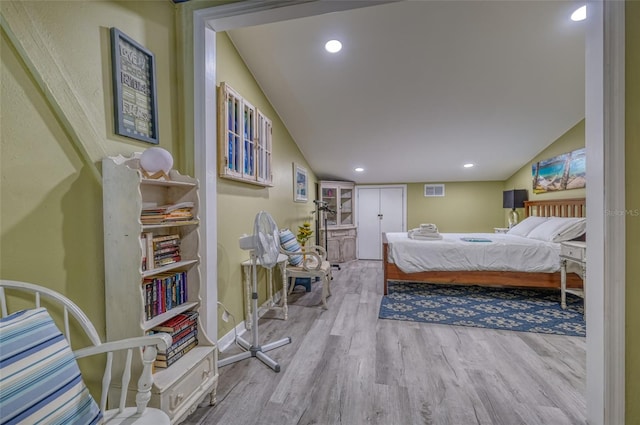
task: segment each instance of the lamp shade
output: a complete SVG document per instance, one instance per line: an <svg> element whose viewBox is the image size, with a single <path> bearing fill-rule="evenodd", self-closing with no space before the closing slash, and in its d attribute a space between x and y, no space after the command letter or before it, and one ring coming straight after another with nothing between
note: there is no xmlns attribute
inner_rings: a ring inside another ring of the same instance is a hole
<svg viewBox="0 0 640 425"><path fill-rule="evenodd" d="M503 191L503 208L509 208L513 209L518 208L524 208L524 203L528 198L528 192L526 189L522 189L518 190L514 189L514 190Z"/></svg>

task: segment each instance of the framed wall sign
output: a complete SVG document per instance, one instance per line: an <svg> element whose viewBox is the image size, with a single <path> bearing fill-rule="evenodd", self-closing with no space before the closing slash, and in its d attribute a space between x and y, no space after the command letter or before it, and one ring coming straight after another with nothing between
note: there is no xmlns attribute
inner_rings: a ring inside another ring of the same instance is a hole
<svg viewBox="0 0 640 425"><path fill-rule="evenodd" d="M294 202L308 202L308 176L306 168L303 167L293 162L293 168Z"/></svg>
<svg viewBox="0 0 640 425"><path fill-rule="evenodd" d="M114 26L111 30L113 87L114 93L114 117L116 134L158 145L158 129L156 83L156 67L154 54L146 49L116 28Z"/></svg>

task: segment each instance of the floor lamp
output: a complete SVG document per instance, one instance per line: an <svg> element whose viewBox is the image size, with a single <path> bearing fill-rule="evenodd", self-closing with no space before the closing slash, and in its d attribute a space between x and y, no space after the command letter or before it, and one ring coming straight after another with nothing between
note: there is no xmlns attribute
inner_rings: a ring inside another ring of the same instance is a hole
<svg viewBox="0 0 640 425"><path fill-rule="evenodd" d="M337 212L330 209L328 206L326 201L318 200L313 201L316 206L316 237L317 235L316 241L317 245L320 245L320 219L320 215L323 211L322 218L322 222L324 233L324 248L328 253L328 242L327 219L327 213L331 213L335 214ZM340 264L331 264L331 267L341 270Z"/></svg>

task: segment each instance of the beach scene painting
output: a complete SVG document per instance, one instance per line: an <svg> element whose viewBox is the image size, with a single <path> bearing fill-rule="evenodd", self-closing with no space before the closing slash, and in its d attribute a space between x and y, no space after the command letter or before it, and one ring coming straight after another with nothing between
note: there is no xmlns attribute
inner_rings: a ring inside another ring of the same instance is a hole
<svg viewBox="0 0 640 425"><path fill-rule="evenodd" d="M582 188L586 187L586 149L582 148L545 160L533 163L532 166L533 188L533 193L543 193L547 192Z"/></svg>

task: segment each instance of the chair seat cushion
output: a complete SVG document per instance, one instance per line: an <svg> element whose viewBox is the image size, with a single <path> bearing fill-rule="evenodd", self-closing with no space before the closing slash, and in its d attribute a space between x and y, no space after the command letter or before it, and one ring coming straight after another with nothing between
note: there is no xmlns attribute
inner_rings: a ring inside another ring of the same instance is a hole
<svg viewBox="0 0 640 425"><path fill-rule="evenodd" d="M45 308L18 311L0 320L0 388L0 408L3 424L26 423L47 423L92 424L101 423L102 413L90 394L82 379L76 360L65 338L56 326Z"/></svg>
<svg viewBox="0 0 640 425"><path fill-rule="evenodd" d="M287 267L287 271L292 272L307 273L326 275L331 270L331 265L329 261L323 261L319 269L314 269L315 265L310 266L308 271L304 269L304 267L300 266L290 267L292 266Z"/></svg>

